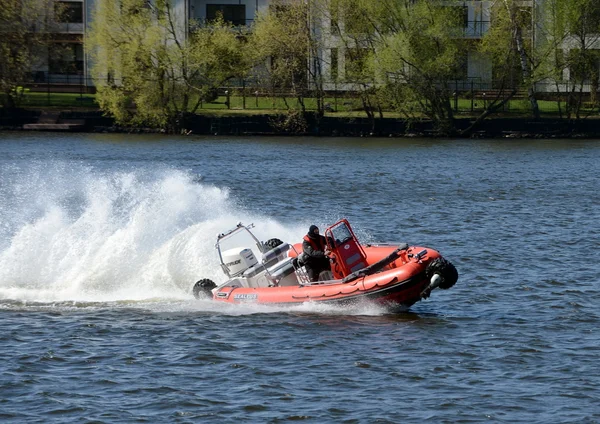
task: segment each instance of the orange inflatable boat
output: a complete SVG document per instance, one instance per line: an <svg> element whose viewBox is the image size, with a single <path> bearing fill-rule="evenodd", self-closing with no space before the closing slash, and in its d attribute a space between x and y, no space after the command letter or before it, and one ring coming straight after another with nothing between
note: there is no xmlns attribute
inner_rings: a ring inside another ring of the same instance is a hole
<svg viewBox="0 0 600 424"><path fill-rule="evenodd" d="M271 239L263 244L252 232L253 225L245 226L240 223L233 229L218 236L216 247L223 271L228 278L225 282L219 285L208 279L201 279L192 287L195 298L211 298L218 302L292 305L308 302L343 304L367 301L376 303L392 309L405 309L422 299L428 298L435 288L448 289L456 283L458 276L456 268L435 250L426 247L384 244L360 244L347 220L342 219L325 230L331 270L321 273L317 282L310 281L303 264L302 243L291 245L278 239ZM234 248L224 249L234 239L244 238L256 246L257 254L247 245L233 243Z"/></svg>

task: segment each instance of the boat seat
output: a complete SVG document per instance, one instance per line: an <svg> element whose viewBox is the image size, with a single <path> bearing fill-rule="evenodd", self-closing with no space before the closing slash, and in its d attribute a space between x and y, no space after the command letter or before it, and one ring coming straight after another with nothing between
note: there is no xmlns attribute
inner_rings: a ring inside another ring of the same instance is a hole
<svg viewBox="0 0 600 424"><path fill-rule="evenodd" d="M244 271L243 276L245 278L251 278L265 271L267 267L264 264L258 263Z"/></svg>
<svg viewBox="0 0 600 424"><path fill-rule="evenodd" d="M244 278L251 279L258 276L263 273L269 268L275 265L283 259L287 257L287 251L292 247L287 243L282 243L282 244L266 252L262 256L262 263L258 263L244 271L242 275Z"/></svg>
<svg viewBox="0 0 600 424"><path fill-rule="evenodd" d="M262 254L262 262L267 268L274 265L279 261L287 256L287 252L291 247L289 244L284 242L278 246Z"/></svg>
<svg viewBox="0 0 600 424"><path fill-rule="evenodd" d="M277 264L268 270L271 278L273 282L280 286L293 286L298 285L298 280L296 275L292 257L288 260Z"/></svg>

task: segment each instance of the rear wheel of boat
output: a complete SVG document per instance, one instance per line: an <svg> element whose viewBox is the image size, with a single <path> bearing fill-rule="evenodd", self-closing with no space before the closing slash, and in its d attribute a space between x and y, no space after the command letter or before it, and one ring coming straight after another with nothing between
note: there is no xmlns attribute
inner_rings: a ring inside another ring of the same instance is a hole
<svg viewBox="0 0 600 424"><path fill-rule="evenodd" d="M208 299L212 298L212 290L217 287L213 281L209 279L201 279L194 284L193 290L193 294L196 299Z"/></svg>
<svg viewBox="0 0 600 424"><path fill-rule="evenodd" d="M442 281L439 285L440 288L445 290L450 288L455 285L458 279L458 273L456 269L452 263L447 260L443 258L435 258L427 267L427 275L430 280L434 274L438 274L442 279Z"/></svg>

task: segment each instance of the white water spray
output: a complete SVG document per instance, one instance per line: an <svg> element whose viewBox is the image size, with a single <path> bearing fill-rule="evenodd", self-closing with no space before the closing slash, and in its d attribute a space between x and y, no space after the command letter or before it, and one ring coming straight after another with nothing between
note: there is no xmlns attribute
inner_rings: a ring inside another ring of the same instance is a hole
<svg viewBox="0 0 600 424"><path fill-rule="evenodd" d="M216 234L233 227L237 222L256 223L256 234L264 240L273 237L299 242L305 230L304 225L285 226L269 218L247 211L231 198L227 190L195 182L194 176L186 172L170 169L123 172L115 171L99 171L89 167L64 163L32 164L26 169L3 169L0 177L0 300L47 302L63 301L94 302L189 299L192 284L200 278L210 278L217 282L223 281L214 247Z"/></svg>

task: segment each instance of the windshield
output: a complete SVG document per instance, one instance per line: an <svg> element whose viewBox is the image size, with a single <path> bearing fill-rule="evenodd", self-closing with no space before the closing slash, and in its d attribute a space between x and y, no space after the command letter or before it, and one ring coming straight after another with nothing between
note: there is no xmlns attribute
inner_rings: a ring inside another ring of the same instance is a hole
<svg viewBox="0 0 600 424"><path fill-rule="evenodd" d="M252 236L251 232L247 229L243 228L234 233L230 236L228 236L218 241L218 245L222 253L230 249L234 249L245 248L251 249L256 258L260 258L262 254L258 248L256 240Z"/></svg>
<svg viewBox="0 0 600 424"><path fill-rule="evenodd" d="M344 243L352 238L352 234L349 229L345 223L341 223L331 229L332 234L336 245Z"/></svg>

